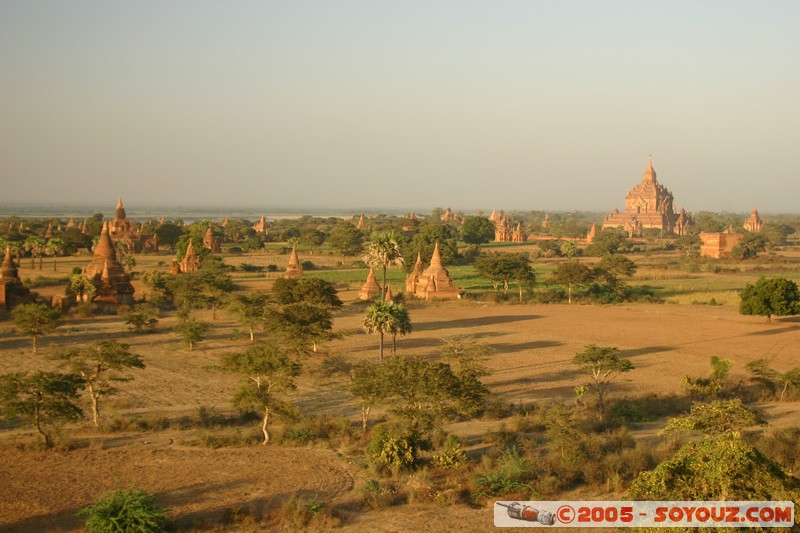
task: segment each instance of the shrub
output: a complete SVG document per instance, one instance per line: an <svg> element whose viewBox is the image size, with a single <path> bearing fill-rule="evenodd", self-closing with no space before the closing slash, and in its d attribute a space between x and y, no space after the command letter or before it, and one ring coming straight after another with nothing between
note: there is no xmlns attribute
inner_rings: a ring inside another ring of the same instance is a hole
<svg viewBox="0 0 800 533"><path fill-rule="evenodd" d="M460 439L455 434L449 434L446 438L444 446L444 449L441 454L436 454L431 458L434 465L446 468L454 468L459 466L467 461L467 456L462 447Z"/></svg>
<svg viewBox="0 0 800 533"><path fill-rule="evenodd" d="M418 435L385 425L378 425L373 431L373 436L366 449L368 460L382 470L409 469L416 465L418 452L420 445Z"/></svg>
<svg viewBox="0 0 800 533"><path fill-rule="evenodd" d="M155 505L152 495L138 488L132 487L128 489L117 489L105 494L96 503L78 511L78 516L84 519L89 533L122 532L133 531L145 533L165 531L164 524L165 510Z"/></svg>

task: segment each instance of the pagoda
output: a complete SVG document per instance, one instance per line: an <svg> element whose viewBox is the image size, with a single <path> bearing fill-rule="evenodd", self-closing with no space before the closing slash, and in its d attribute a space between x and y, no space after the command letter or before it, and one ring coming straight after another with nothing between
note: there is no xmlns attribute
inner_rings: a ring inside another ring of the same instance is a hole
<svg viewBox="0 0 800 533"><path fill-rule="evenodd" d="M203 247L210 250L213 253L221 253L221 246L219 240L214 235L212 231L211 227L208 227L205 235L203 241Z"/></svg>
<svg viewBox="0 0 800 533"><path fill-rule="evenodd" d="M171 274L177 274L193 272L199 270L201 263L200 259L194 247L192 238L190 239L183 257L181 261L173 261L171 269Z"/></svg>
<svg viewBox="0 0 800 533"><path fill-rule="evenodd" d="M0 306L4 307L6 310L10 310L17 305L30 302L31 300L30 290L25 287L19 277L17 267L14 262L11 253L10 247L7 246L2 264L0 268Z"/></svg>
<svg viewBox="0 0 800 533"><path fill-rule="evenodd" d="M289 279L298 278L303 276L302 266L300 262L296 251L296 247L293 245L292 251L290 255L288 264L286 270L285 277Z"/></svg>
<svg viewBox="0 0 800 533"><path fill-rule="evenodd" d="M744 223L743 226L744 229L749 232L759 232L762 230L764 223L763 219L761 219L758 213L756 208L754 208L750 216Z"/></svg>
<svg viewBox="0 0 800 533"><path fill-rule="evenodd" d="M108 224L104 222L98 242L94 249L92 262L83 269L83 274L93 283L97 290L93 301L98 303L118 305L132 305L134 301L134 289L127 274L117 258L113 243L109 235Z"/></svg>
<svg viewBox="0 0 800 533"><path fill-rule="evenodd" d="M361 213L358 220L356 227L356 229L357 229L361 231L365 231L369 228L367 226L364 218L363 213Z"/></svg>
<svg viewBox="0 0 800 533"><path fill-rule="evenodd" d="M423 271L419 278L414 295L418 298L427 300L434 299L455 299L460 297L459 290L453 285L453 281L448 272L443 265L438 243L437 241L434 248L429 267Z"/></svg>
<svg viewBox="0 0 800 533"><path fill-rule="evenodd" d="M357 297L361 300L371 300L382 292L380 287L377 282L373 267L371 265L366 282L362 286Z"/></svg>
<svg viewBox="0 0 800 533"><path fill-rule="evenodd" d="M120 241L124 242L131 253L137 253L141 252L143 248L141 235L139 231L133 227L133 223L128 219L121 198L119 198L115 211L115 215L113 219L108 222L108 233L110 238L113 242Z"/></svg>
<svg viewBox="0 0 800 533"><path fill-rule="evenodd" d="M420 278L424 271L424 267L423 263L421 259L421 255L419 252L417 259L411 272L407 275L406 282L406 292L410 294L415 294L418 286Z"/></svg>

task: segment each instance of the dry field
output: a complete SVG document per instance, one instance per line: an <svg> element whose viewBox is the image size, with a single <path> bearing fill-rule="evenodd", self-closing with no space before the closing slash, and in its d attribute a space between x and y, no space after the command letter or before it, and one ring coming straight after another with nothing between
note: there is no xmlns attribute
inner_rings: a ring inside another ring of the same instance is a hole
<svg viewBox="0 0 800 533"><path fill-rule="evenodd" d="M208 528L237 513L265 516L294 494L317 498L337 508L343 531L484 531L492 529L492 509L445 508L430 504L416 504L365 512L358 511L361 487L370 476L346 451L319 447L253 446L214 449L194 445L195 431L171 426L163 430L97 433L86 424L69 429L74 445L52 452L21 450L14 444L31 440L30 432L0 428L0 531L77 531L82 525L73 513L113 487L135 484L155 494L159 503L170 508L170 517L181 529ZM529 404L554 399L571 400L574 387L587 381L571 364L573 355L589 343L618 346L636 368L618 381L615 396L663 395L677 392L682 375L706 375L711 354L733 359L733 377L745 379L744 365L753 358L770 357L775 368L786 369L799 365L800 323L795 318L775 319L769 325L762 317L743 317L731 306L628 304L616 306L553 305L503 305L462 301L430 304L409 302L414 333L397 341L399 354L435 356L444 336L463 335L494 347L497 351L488 363L492 374L485 379L493 394L507 402ZM247 339L234 332L237 325L221 312L208 339L190 353L170 330L176 318L163 317L155 334L128 334L120 317L71 318L44 340L40 355L32 355L28 339L16 336L9 321L0 322L0 373L54 367L45 357L60 346L112 337L126 343L147 362L146 370L130 372L136 379L120 385L121 393L106 401L102 415L109 418L164 418L196 417L200 405L228 414L236 379L213 368L220 354L246 347ZM328 355L344 355L355 360L377 358L377 338L360 331L364 305L355 301L355 290L341 292L345 305L336 318L335 328L344 338L329 343L309 363L310 367ZM315 376L303 378L294 400L308 413L359 417L341 382ZM449 426L472 450L480 446L480 436L502 422L483 419ZM764 405L773 425L800 425L800 403ZM244 285L262 286L263 281L255 280Z"/></svg>

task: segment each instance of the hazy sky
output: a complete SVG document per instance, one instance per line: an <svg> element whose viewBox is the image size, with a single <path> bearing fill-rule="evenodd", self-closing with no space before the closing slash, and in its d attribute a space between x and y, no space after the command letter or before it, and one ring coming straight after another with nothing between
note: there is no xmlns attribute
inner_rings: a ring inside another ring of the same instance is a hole
<svg viewBox="0 0 800 533"><path fill-rule="evenodd" d="M624 206L624 194L641 179L650 152L660 181L673 191L677 208L800 213L800 177L797 170L800 131L800 1L560 1L374 1L81 1L1 0L0 7L0 204L23 202L114 202L120 194L133 212L137 204L352 207L485 209L606 210Z"/></svg>

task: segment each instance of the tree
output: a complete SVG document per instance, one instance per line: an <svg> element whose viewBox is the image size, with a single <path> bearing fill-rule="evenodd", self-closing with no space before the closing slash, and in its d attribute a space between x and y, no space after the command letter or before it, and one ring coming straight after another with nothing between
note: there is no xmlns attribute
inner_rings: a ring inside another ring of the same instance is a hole
<svg viewBox="0 0 800 533"><path fill-rule="evenodd" d="M495 226L488 218L480 216L467 216L461 227L461 240L468 244L482 244L490 242L494 238L495 232Z"/></svg>
<svg viewBox="0 0 800 533"><path fill-rule="evenodd" d="M394 265L401 265L405 263L401 254L400 246L402 239L399 234L393 231L386 231L384 232L376 232L371 235L370 241L367 245L367 252L364 258L364 262L373 267L380 267L383 273L382 284L382 296L385 296L387 288L386 277L387 267Z"/></svg>
<svg viewBox="0 0 800 533"><path fill-rule="evenodd" d="M39 259L39 270L42 270L42 258L46 250L46 246L47 244L45 240L36 236L31 236L26 239L24 243L24 249L31 254L31 268L34 269L34 259L38 257Z"/></svg>
<svg viewBox="0 0 800 533"><path fill-rule="evenodd" d="M58 426L61 422L78 420L83 413L76 403L79 391L83 386L83 381L79 375L39 371L33 374L26 373L16 373L0 376L0 403L5 417L18 419L24 423L33 425L47 447L51 448L53 444L50 432L46 431L46 425Z"/></svg>
<svg viewBox="0 0 800 533"><path fill-rule="evenodd" d="M441 222L436 221L427 223L421 226L411 242L403 245L403 255L406 266L409 268L414 264L418 253L426 260L432 256L435 245L438 241L441 256L444 264L452 264L454 260L458 257L458 250L455 230L449 225Z"/></svg>
<svg viewBox="0 0 800 533"><path fill-rule="evenodd" d="M12 311L12 314L18 334L31 335L33 353L37 353L37 341L39 337L43 336L49 331L56 328L61 314L59 310L48 306L44 304L31 303L16 306Z"/></svg>
<svg viewBox="0 0 800 533"><path fill-rule="evenodd" d="M326 235L321 231L314 228L304 230L301 234L300 239L300 243L310 248L312 254L315 247L321 246L324 243Z"/></svg>
<svg viewBox="0 0 800 533"><path fill-rule="evenodd" d="M340 309L343 305L333 284L322 279L309 277L301 278L280 278L275 281L272 290L272 294L278 304L308 303L334 309Z"/></svg>
<svg viewBox="0 0 800 533"><path fill-rule="evenodd" d="M379 352L379 360L382 361L384 350L384 336L390 329L394 320L390 308L392 304L384 301L377 301L370 305L364 318L363 325L364 330L368 334L378 333L380 335Z"/></svg>
<svg viewBox="0 0 800 533"><path fill-rule="evenodd" d="M267 314L267 322L272 330L281 341L283 345L289 347L300 355L308 350L309 343L315 353L318 348L318 344L323 341L333 339L333 318L330 308L308 303L295 303L271 308Z"/></svg>
<svg viewBox="0 0 800 533"><path fill-rule="evenodd" d="M169 246L171 252L175 253L178 241L184 232L183 228L173 223L165 223L156 228L155 233L158 239L159 245L163 244L164 245Z"/></svg>
<svg viewBox="0 0 800 533"><path fill-rule="evenodd" d="M598 397L598 406L601 419L605 420L605 399L609 391L612 382L621 374L634 369L631 360L620 358L618 347L603 347L592 344L586 346L584 351L577 354L573 359L573 363L578 366L580 370L589 374L592 380L592 386Z"/></svg>
<svg viewBox="0 0 800 533"><path fill-rule="evenodd" d="M63 254L66 248L66 245L62 239L56 238L52 238L47 241L45 248L45 253L53 258L53 269L54 273L57 269L56 257Z"/></svg>
<svg viewBox="0 0 800 533"><path fill-rule="evenodd" d="M166 274L160 271L152 270L148 270L140 273L139 278L145 286L149 288L150 292L147 296L150 302L159 307L161 307L170 297Z"/></svg>
<svg viewBox="0 0 800 533"><path fill-rule="evenodd" d="M575 261L567 261L569 262L559 264L551 274L551 281L567 285L568 291L568 304L572 303L573 287L584 285L591 282L594 278L594 274L592 270L583 264Z"/></svg>
<svg viewBox="0 0 800 533"><path fill-rule="evenodd" d="M201 321L193 317L188 317L172 329L180 334L183 339L187 344L190 351L193 350L194 345L204 339L210 328L210 324Z"/></svg>
<svg viewBox="0 0 800 533"><path fill-rule="evenodd" d="M267 308L269 300L269 295L262 292L257 292L249 294L236 294L231 300L228 306L227 311L233 315L242 327L246 328L249 333L250 341L255 343L255 329L264 327L267 322Z"/></svg>
<svg viewBox="0 0 800 533"><path fill-rule="evenodd" d="M562 254L570 260L575 256L578 250L577 242L570 240L568 240L563 242L561 246L561 250Z"/></svg>
<svg viewBox="0 0 800 533"><path fill-rule="evenodd" d="M766 249L767 243L767 238L759 233L754 233L746 232L738 244L738 245L733 248L732 255L738 259L744 260L749 259L756 258L758 254L762 252Z"/></svg>
<svg viewBox="0 0 800 533"><path fill-rule="evenodd" d="M153 332L158 322L158 308L151 305L145 305L133 310L127 314L125 322L129 327L130 330L136 332Z"/></svg>
<svg viewBox="0 0 800 533"><path fill-rule="evenodd" d="M495 254L493 255L482 255L476 260L474 265L478 273L491 281L495 289L499 291L499 285L503 285L504 294L507 294L510 282L515 280L518 285L520 302L522 299L523 287L532 287L535 282L535 274L526 255L522 254Z"/></svg>
<svg viewBox="0 0 800 533"><path fill-rule="evenodd" d="M92 406L93 422L95 426L99 426L99 397L114 394L117 390L110 386L110 381L126 381L131 378L122 376L117 372L131 368L143 369L145 365L140 356L131 353L129 345L113 340L99 340L88 346L69 349L56 354L53 358L64 362L70 369L74 373L81 377L90 395Z"/></svg>
<svg viewBox="0 0 800 533"><path fill-rule="evenodd" d="M420 358L394 357L384 363L377 365L375 378L385 392L373 398L375 402L386 406L389 412L397 417L404 423L405 427L418 434L429 433L440 421L452 419L457 416L475 414L483 405L488 391L475 375L469 372L455 373L447 363L426 361Z"/></svg>
<svg viewBox="0 0 800 533"><path fill-rule="evenodd" d="M392 335L392 356L396 355L396 339L398 335L403 336L410 334L412 330L412 326L407 308L401 303L390 303L389 309L392 319L387 332Z"/></svg>
<svg viewBox="0 0 800 533"><path fill-rule="evenodd" d="M70 275L66 292L67 296L72 300L76 302L88 302L92 301L97 292L97 288L92 281L80 272L80 269L76 269L79 271L74 272Z"/></svg>
<svg viewBox="0 0 800 533"><path fill-rule="evenodd" d="M386 395L386 389L382 380L381 370L379 363L363 362L352 370L350 376L350 392L352 396L360 401L362 424L362 433L366 433L369 414L372 406L380 401Z"/></svg>
<svg viewBox="0 0 800 533"><path fill-rule="evenodd" d="M261 410L262 416L261 430L264 436L262 444L266 445L270 439L268 428L272 415L290 417L294 414L294 407L282 397L295 388L294 378L300 374L300 365L288 358L286 354L273 345L265 344L250 347L241 353L224 354L221 367L229 371L247 375L247 381L243 383L233 398L234 405L243 409Z"/></svg>
<svg viewBox="0 0 800 533"><path fill-rule="evenodd" d="M629 243L625 232L619 228L606 228L596 235L591 245L586 248L586 254L600 257L611 254L615 254L622 249L628 247Z"/></svg>
<svg viewBox="0 0 800 533"><path fill-rule="evenodd" d="M463 336L450 336L442 339L442 346L440 350L440 357L444 362L455 364L456 371L463 372L470 372L478 376L487 375L488 371L484 364L487 359L497 351L487 344L474 341Z"/></svg>
<svg viewBox="0 0 800 533"><path fill-rule="evenodd" d="M675 245L681 249L686 256L698 255L701 245L701 238L696 234L689 235L684 235L675 239Z"/></svg>
<svg viewBox="0 0 800 533"><path fill-rule="evenodd" d="M768 359L762 358L747 363L746 368L752 373L751 380L765 388L774 396L780 387L780 393L777 400L781 402L788 391L793 398L800 390L800 367L795 367L785 372L779 371L770 367Z"/></svg>
<svg viewBox="0 0 800 533"><path fill-rule="evenodd" d="M785 245L787 241L787 237L795 232L794 228L785 224L765 223L762 227L759 233L765 237L766 243L768 249L773 249L776 247Z"/></svg>
<svg viewBox="0 0 800 533"><path fill-rule="evenodd" d="M364 235L351 223L347 221L340 221L331 231L327 241L332 248L343 256L357 256L363 249Z"/></svg>
<svg viewBox="0 0 800 533"><path fill-rule="evenodd" d="M216 314L218 309L226 304L228 300L228 295L236 288L231 277L225 270L221 262L213 261L206 261L199 270L190 274L198 284L200 289L200 293L206 305L210 306L212 310L212 320L216 320Z"/></svg>
<svg viewBox="0 0 800 533"><path fill-rule="evenodd" d="M800 313L800 290L795 282L784 278L762 278L752 284L747 284L740 294L740 313L744 315L753 315L766 316L769 324L772 316L781 316L794 315Z"/></svg>

